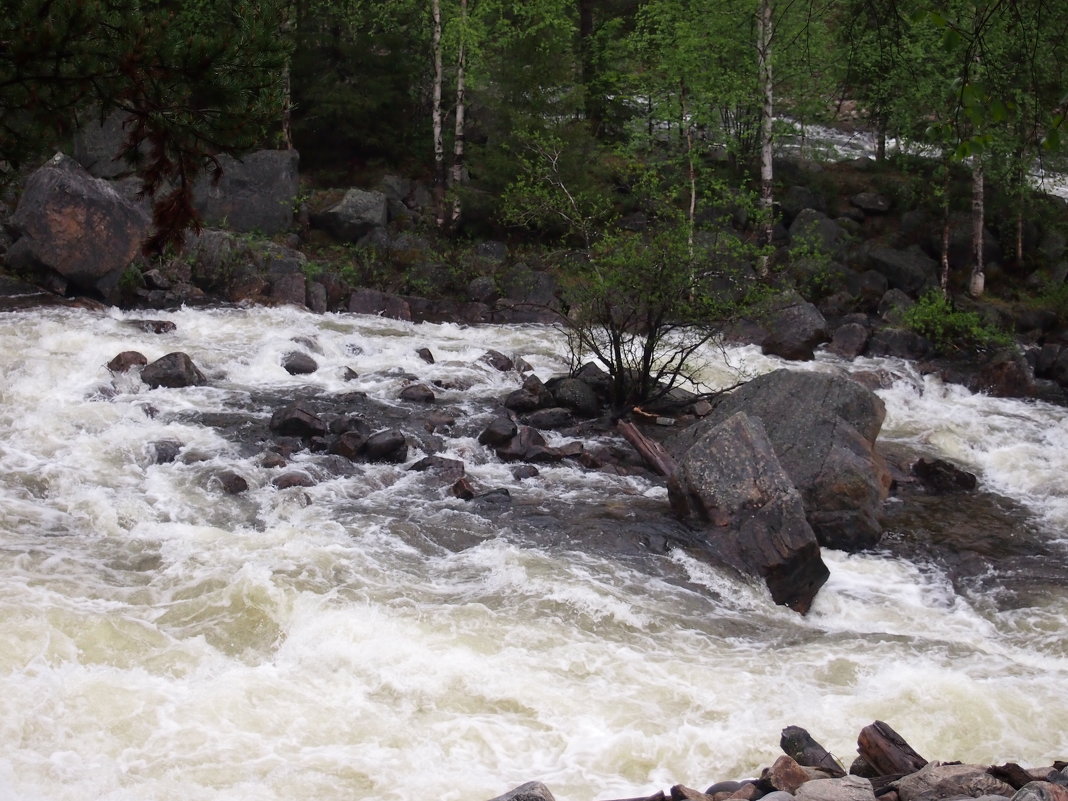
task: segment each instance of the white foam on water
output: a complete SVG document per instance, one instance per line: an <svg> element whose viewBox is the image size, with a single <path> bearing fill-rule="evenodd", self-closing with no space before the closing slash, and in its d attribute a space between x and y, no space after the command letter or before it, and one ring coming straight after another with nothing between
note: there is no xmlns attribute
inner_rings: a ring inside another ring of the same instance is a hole
<svg viewBox="0 0 1068 801"><path fill-rule="evenodd" d="M1065 730L1039 723L1067 717L1063 597L1036 611L972 607L937 571L883 556L826 554L832 576L806 619L771 603L764 589L678 553L660 559L589 555L567 536L536 548L502 516L473 514L464 502L427 491L420 477L388 465L361 465L355 474L281 492L214 430L182 422L181 412L223 411L262 392L360 390L389 402L409 373L464 385L444 401L463 409L467 397L500 397L520 382L477 361L488 347L527 359L543 379L565 368L555 333L534 327L417 326L374 318L261 309L173 312L174 334L147 335L124 322L133 314L42 311L0 316L0 640L0 799L216 800L333 799L489 798L527 780L543 780L561 801L645 795L679 782L695 787L756 773L776 757L779 730L800 724L848 763L860 727L883 718L929 758L1043 763L1068 753ZM886 391L889 434L974 465L983 478L1052 508L1065 494L1055 478L1018 478L1040 460L1058 467L1060 410L963 394L927 384L922 394L904 385ZM519 483L472 438L448 444L482 485L510 487L517 505L554 499L577 510L597 504L602 520L626 519L628 504L664 504L664 490L641 480L545 466L538 478ZM151 391L129 376L113 380L103 364L127 348L155 357L183 349L211 379L210 387ZM279 366L294 337L314 338L322 368L312 376L291 377ZM171 437L202 460L156 465L145 444ZM226 497L210 479L227 466L250 478L248 493ZM751 348L730 351L754 375L780 365ZM414 352L425 345L438 361L426 366ZM355 382L341 380L344 366L361 374ZM455 548L440 544L441 534L456 535ZM732 385L733 368L715 380Z"/></svg>

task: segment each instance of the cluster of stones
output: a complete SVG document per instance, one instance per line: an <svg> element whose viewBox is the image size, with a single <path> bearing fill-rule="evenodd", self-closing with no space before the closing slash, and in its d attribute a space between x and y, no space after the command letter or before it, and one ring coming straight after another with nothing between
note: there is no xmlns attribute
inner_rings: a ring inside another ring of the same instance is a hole
<svg viewBox="0 0 1068 801"><path fill-rule="evenodd" d="M794 725L783 730L779 744L785 754L764 770L758 778L720 781L701 791L679 784L651 795L624 801L819 801L964 801L971 798L986 801L1068 801L1068 763L1062 762L1039 768L1025 769L1013 762L998 766L929 761L920 756L887 724L879 720L862 730L857 740L859 756L847 770L803 729ZM548 787L539 782L529 782L490 801L555 801Z"/></svg>
<svg viewBox="0 0 1068 801"><path fill-rule="evenodd" d="M680 524L669 542L700 558L764 580L774 601L805 614L830 574L821 556L822 546L854 552L877 546L882 535L881 510L895 477L875 445L885 412L882 401L867 387L841 374L778 370L710 400L676 393L677 414L651 426L663 440L664 459L648 468L666 475L670 504ZM411 375L397 397L406 404L395 423L361 393L287 400L275 410L261 439L263 467L283 469L294 452L306 451L342 460L326 470L337 475L355 462L405 464L412 444L429 454L407 468L435 475L457 497L469 500L491 495L498 503L509 500L506 488L478 489L471 481L463 461L442 456L444 434L455 433L456 415L436 405L435 387ZM500 400L500 410L477 434L477 440L503 462L514 463L512 474L518 482L538 475L538 465L567 462L579 468L622 474L636 473L637 453L613 445L604 406L611 379L594 365L542 382L523 361L489 350L479 360L499 371L520 373L522 385ZM121 352L108 366L115 373L139 367L141 380L151 388L202 385L207 379L185 353L170 353L151 363L139 352ZM975 478L941 461L919 460L912 468L917 479L937 493L975 489ZM316 342L304 341L282 357L283 366L292 374L314 373ZM278 472L271 480L275 487L311 486L316 480L304 469ZM223 490L233 493L245 491L249 482L231 470L218 475ZM158 461L174 460L180 444L164 443L155 449ZM172 324L142 319L130 325L165 334ZM596 434L550 444L544 432ZM434 363L433 353L422 347L418 352L425 362Z"/></svg>

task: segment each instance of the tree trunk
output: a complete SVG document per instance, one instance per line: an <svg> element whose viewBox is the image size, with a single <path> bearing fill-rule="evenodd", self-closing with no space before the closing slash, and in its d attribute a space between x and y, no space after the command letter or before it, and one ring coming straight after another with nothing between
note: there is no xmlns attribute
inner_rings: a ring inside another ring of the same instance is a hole
<svg viewBox="0 0 1068 801"><path fill-rule="evenodd" d="M940 241L940 287L943 297L948 296L948 285L950 268L949 259L950 225L949 191L950 185L950 175L948 165L943 165L944 172L942 186L942 225Z"/></svg>
<svg viewBox="0 0 1068 801"><path fill-rule="evenodd" d="M451 176L454 195L449 226L454 228L458 225L461 214L461 202L455 189L463 183L465 162L465 81L466 51L465 47L466 35L468 0L460 0L460 19L461 31L457 58L456 101L454 133L454 149Z"/></svg>
<svg viewBox="0 0 1068 801"><path fill-rule="evenodd" d="M976 159L973 168L972 225L972 264L969 285L969 293L974 297L980 297L983 293L985 285L983 242L985 202L985 181L982 160Z"/></svg>
<svg viewBox="0 0 1068 801"><path fill-rule="evenodd" d="M588 126L595 136L599 133L602 121L602 115L600 99L593 90L596 68L593 47L594 23L594 0L578 0L579 41L578 42L581 77L584 93L584 109Z"/></svg>
<svg viewBox="0 0 1068 801"><path fill-rule="evenodd" d="M696 170L694 160L694 146L693 128L688 118L688 110L687 106L688 96L686 83L683 79L680 83L680 101L681 123L683 127L685 149L687 161L687 176L689 187L689 198L687 214L687 235L688 255L693 259L696 207L697 191Z"/></svg>
<svg viewBox="0 0 1068 801"><path fill-rule="evenodd" d="M762 245L770 250L774 228L773 203L773 116L774 112L771 44L773 33L773 20L771 0L761 0L757 22L757 40L758 74L762 92L761 121L760 190L760 204L764 215ZM768 252L760 256L759 270L761 275L766 277L768 270Z"/></svg>
<svg viewBox="0 0 1068 801"><path fill-rule="evenodd" d="M444 115L442 104L443 81L442 26L440 0L432 0L432 42L434 74L432 96L432 114L434 161L434 182L435 222L439 229L445 226L445 202L446 180L445 152L443 135Z"/></svg>

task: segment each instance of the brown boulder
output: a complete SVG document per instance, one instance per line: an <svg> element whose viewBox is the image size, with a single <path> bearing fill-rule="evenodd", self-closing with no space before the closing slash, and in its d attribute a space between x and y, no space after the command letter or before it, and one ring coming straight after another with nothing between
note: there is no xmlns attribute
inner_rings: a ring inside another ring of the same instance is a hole
<svg viewBox="0 0 1068 801"><path fill-rule="evenodd" d="M123 351L117 355L107 363L107 368L112 372L119 373L128 371L134 367L147 365L147 358L139 352L135 351Z"/></svg>
<svg viewBox="0 0 1068 801"><path fill-rule="evenodd" d="M80 288L100 290L105 285L113 287L122 271L133 262L150 230L150 221L146 212L122 196L105 180L94 178L70 157L58 154L29 177L11 221L16 237L6 257L10 265L31 270L42 267L53 271Z"/></svg>
<svg viewBox="0 0 1068 801"><path fill-rule="evenodd" d="M175 352L166 355L144 367L141 374L141 379L144 383L153 388L164 387L173 388L202 385L206 383L206 378L195 365L187 354L180 352Z"/></svg>

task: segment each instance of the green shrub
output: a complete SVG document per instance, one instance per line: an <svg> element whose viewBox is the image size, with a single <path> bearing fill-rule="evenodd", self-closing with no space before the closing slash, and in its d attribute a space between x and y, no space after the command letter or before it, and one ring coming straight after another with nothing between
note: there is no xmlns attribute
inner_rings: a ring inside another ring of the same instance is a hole
<svg viewBox="0 0 1068 801"><path fill-rule="evenodd" d="M903 321L905 326L930 340L937 351L945 353L954 351L1001 346L1012 343L1012 338L1009 334L990 325L975 311L962 311L955 308L951 300L937 290L930 290L905 312Z"/></svg>

